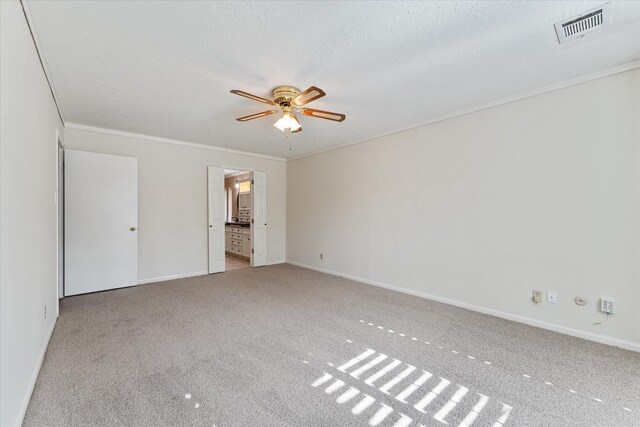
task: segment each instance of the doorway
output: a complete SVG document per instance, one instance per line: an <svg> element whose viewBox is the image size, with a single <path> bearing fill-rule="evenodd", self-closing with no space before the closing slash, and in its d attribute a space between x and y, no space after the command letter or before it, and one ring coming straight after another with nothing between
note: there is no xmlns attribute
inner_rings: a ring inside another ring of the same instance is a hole
<svg viewBox="0 0 640 427"><path fill-rule="evenodd" d="M60 140L58 138L58 147L57 151L58 155L57 160L58 164L57 175L57 194L56 196L57 206L58 238L57 236L58 246L57 254L58 264L58 280L57 284L58 294L58 299L62 299L64 296L64 149Z"/></svg>
<svg viewBox="0 0 640 427"><path fill-rule="evenodd" d="M252 247L251 236L252 198L251 183L253 176L252 172L245 170L225 169L225 178L224 182L225 192L225 270L233 270L250 267Z"/></svg>
<svg viewBox="0 0 640 427"><path fill-rule="evenodd" d="M265 265L267 256L266 251L266 173L237 168L209 166L208 170L209 214L209 273L213 273Z"/></svg>

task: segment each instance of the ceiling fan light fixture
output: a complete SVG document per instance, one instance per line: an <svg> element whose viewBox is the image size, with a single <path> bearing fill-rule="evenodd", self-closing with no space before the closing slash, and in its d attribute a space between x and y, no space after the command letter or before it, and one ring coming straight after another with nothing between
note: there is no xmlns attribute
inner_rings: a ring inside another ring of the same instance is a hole
<svg viewBox="0 0 640 427"><path fill-rule="evenodd" d="M299 130L301 126L296 117L294 113L285 112L281 118L276 122L274 124L275 127L284 132L288 129L292 132Z"/></svg>

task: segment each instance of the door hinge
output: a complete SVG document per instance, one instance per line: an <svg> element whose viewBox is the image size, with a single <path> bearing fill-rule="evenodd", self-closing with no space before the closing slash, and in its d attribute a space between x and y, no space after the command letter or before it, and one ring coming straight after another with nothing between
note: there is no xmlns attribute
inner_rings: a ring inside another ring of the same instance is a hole
<svg viewBox="0 0 640 427"><path fill-rule="evenodd" d="M252 186L254 184L254 180L252 178L251 182Z"/></svg>
<svg viewBox="0 0 640 427"><path fill-rule="evenodd" d="M254 223L254 219L251 219L251 223L253 224Z"/></svg>
<svg viewBox="0 0 640 427"><path fill-rule="evenodd" d="M254 249L251 249L251 253L254 254Z"/></svg>

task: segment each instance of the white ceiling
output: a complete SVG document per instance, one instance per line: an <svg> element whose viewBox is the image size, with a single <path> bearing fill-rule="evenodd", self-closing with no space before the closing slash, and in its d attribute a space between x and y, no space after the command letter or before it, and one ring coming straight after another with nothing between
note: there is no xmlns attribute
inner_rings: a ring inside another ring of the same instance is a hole
<svg viewBox="0 0 640 427"><path fill-rule="evenodd" d="M414 126L442 116L640 59L640 2L612 1L613 29L559 46L552 24L602 4L603 0L566 2L551 1L379 2L101 2L27 1L35 33L66 122L216 146L286 158L291 158ZM304 89L313 84L325 90L327 96L308 106L347 114L343 124L302 116L303 132L287 138L272 125L277 115L242 123L233 119L268 109L265 105L228 93L236 88L268 98L272 87L285 84Z"/></svg>
<svg viewBox="0 0 640 427"><path fill-rule="evenodd" d="M241 175L249 173L249 171L238 170L234 169L224 169L224 174L225 178Z"/></svg>

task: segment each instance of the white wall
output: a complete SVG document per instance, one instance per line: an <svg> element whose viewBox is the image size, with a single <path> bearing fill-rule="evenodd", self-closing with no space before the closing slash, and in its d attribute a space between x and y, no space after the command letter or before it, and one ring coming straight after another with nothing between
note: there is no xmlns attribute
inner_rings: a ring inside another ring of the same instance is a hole
<svg viewBox="0 0 640 427"><path fill-rule="evenodd" d="M280 263L285 261L286 219L286 165L284 161L227 152L159 142L133 137L67 128L65 132L65 148L120 155L138 158L139 188L139 281L147 282L171 277L207 273L208 269L207 186L207 166L230 166L242 169L263 171L267 173L268 193L268 263Z"/></svg>
<svg viewBox="0 0 640 427"><path fill-rule="evenodd" d="M56 130L62 127L20 5L17 1L0 3L0 123L0 376L0 426L18 426L23 418L56 317L57 303L57 244L56 206L53 201L56 188L56 159L57 151ZM47 306L47 319L43 317Z"/></svg>
<svg viewBox="0 0 640 427"><path fill-rule="evenodd" d="M640 69L630 71L287 163L287 260L436 298L564 332L640 350ZM593 326L605 316L597 311L600 296L615 297L618 311L605 325ZM558 290L559 304L533 304L530 299L532 289ZM577 295L588 298L588 306L579 308L572 300Z"/></svg>

